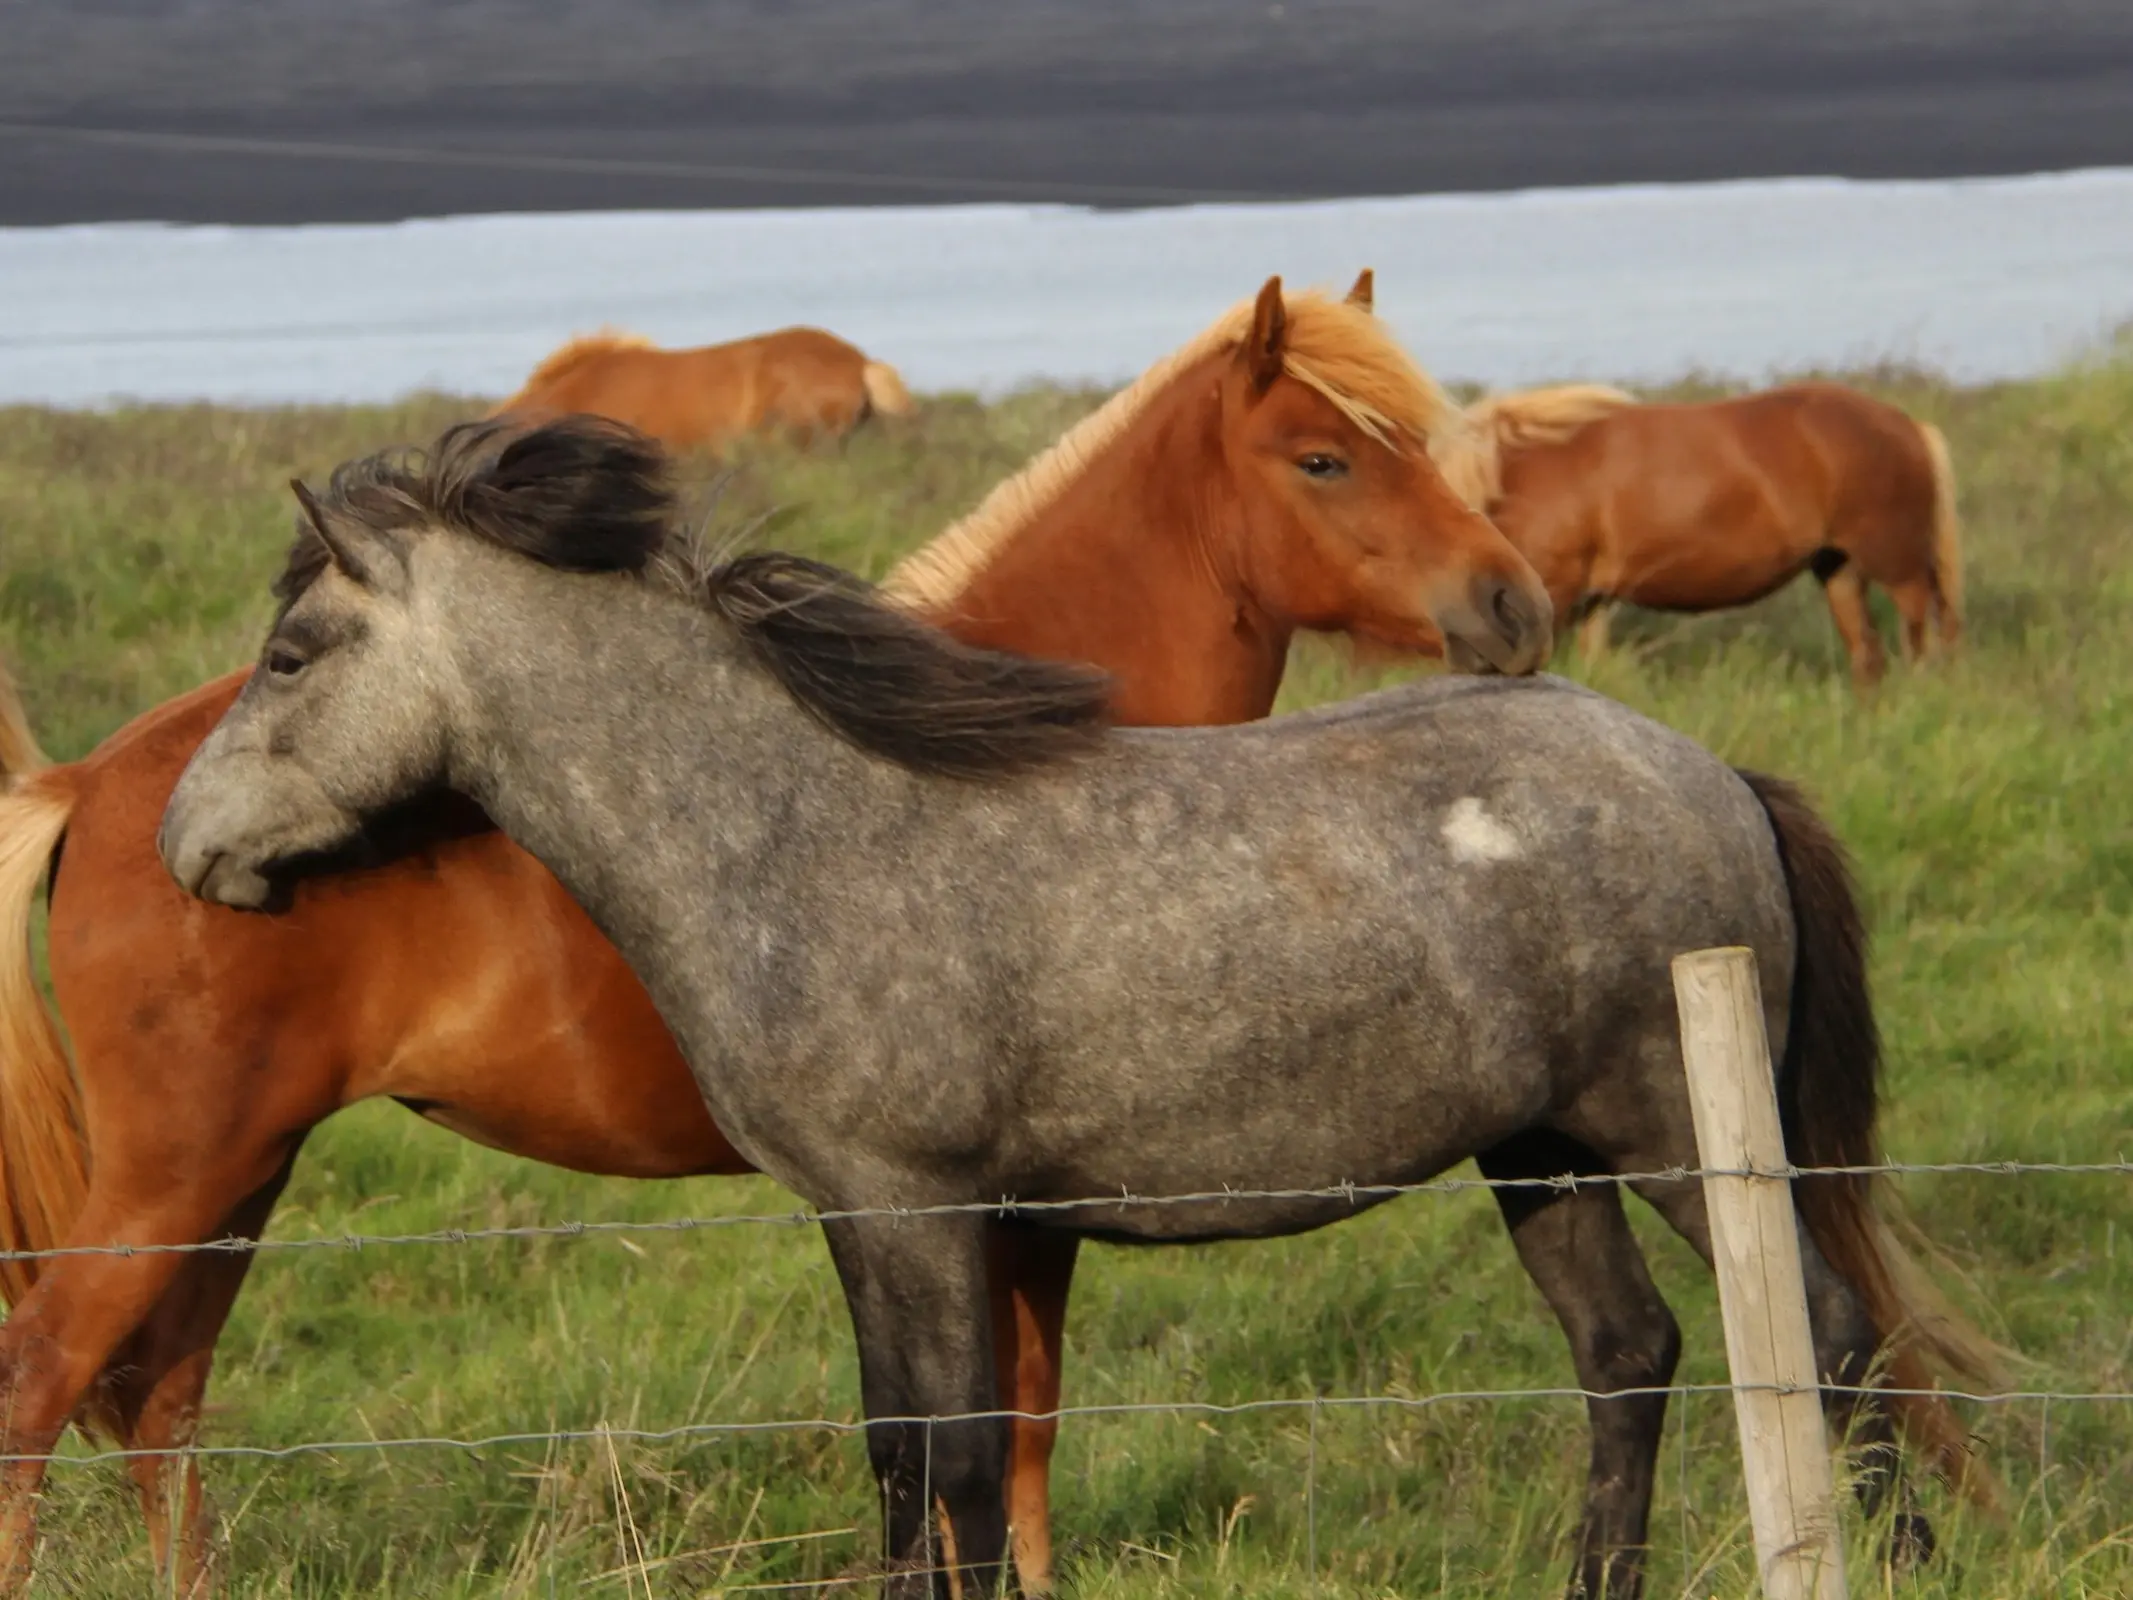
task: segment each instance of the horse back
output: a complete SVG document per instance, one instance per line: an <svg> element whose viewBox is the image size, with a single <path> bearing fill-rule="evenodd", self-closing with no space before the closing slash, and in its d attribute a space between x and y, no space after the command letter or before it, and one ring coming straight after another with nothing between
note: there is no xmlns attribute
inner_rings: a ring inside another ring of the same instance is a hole
<svg viewBox="0 0 2133 1600"><path fill-rule="evenodd" d="M667 351L635 337L591 337L573 342L544 361L518 393L497 409L531 419L581 413L607 417L643 431L673 450L715 449L734 436L768 428L839 436L860 422L868 409L864 352L822 328L795 326L719 344Z"/></svg>
<svg viewBox="0 0 2133 1600"><path fill-rule="evenodd" d="M643 431L673 450L701 448L752 425L753 365L746 341L739 345L717 345L682 351L618 346L572 365L514 408L550 416L582 412L607 417Z"/></svg>

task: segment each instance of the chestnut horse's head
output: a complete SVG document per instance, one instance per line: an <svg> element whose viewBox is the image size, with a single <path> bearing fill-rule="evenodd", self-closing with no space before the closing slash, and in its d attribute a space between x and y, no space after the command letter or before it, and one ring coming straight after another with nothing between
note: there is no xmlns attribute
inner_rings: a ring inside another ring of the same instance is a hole
<svg viewBox="0 0 2133 1600"><path fill-rule="evenodd" d="M1278 276L1266 281L1222 377L1222 441L1227 467L1238 484L1238 565L1258 602L1295 627L1353 633L1403 649L1440 652L1459 670L1529 674L1548 662L1553 642L1552 604L1537 574L1522 555L1448 484L1431 452L1443 435L1466 426L1461 412L1410 360L1371 313L1367 272L1344 302L1313 294L1285 297Z"/></svg>

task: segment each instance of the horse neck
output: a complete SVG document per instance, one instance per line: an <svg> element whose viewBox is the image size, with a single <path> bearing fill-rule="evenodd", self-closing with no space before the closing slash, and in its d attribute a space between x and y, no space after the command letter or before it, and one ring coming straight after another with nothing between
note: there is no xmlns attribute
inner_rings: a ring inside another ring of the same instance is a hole
<svg viewBox="0 0 2133 1600"><path fill-rule="evenodd" d="M1616 555L1615 543L1626 529L1622 518L1603 513L1610 497L1603 462L1593 462L1590 448L1575 434L1570 439L1522 444L1503 453L1501 491L1486 512L1501 534L1530 563L1551 595L1558 629L1568 626L1572 611L1590 587L1602 560Z"/></svg>
<svg viewBox="0 0 2133 1600"><path fill-rule="evenodd" d="M967 642L1049 658L1092 662L1115 678L1114 713L1122 723L1151 725L1194 725L1254 720L1272 709L1292 630L1259 601L1239 545L1245 518L1222 444L1216 371L1196 365L1153 402L1127 434L1099 452L1079 475L1005 542L934 621Z"/></svg>
<svg viewBox="0 0 2133 1600"><path fill-rule="evenodd" d="M771 830L807 823L850 830L876 805L893 806L908 773L862 757L814 723L765 673L746 661L722 623L677 598L631 580L571 578L503 557L484 561L479 576L487 603L462 609L446 675L457 710L448 744L447 782L476 801L508 836L547 867L629 961L666 1013L679 966L675 944L716 943L740 914L716 892L774 849ZM705 913L675 916L676 894Z"/></svg>
<svg viewBox="0 0 2133 1600"><path fill-rule="evenodd" d="M1578 434L1568 439L1537 441L1503 448L1499 491L1488 507L1487 514L1515 544L1520 533L1530 530L1534 537L1560 520L1569 503L1585 504L1596 498L1593 481L1597 476L1589 447Z"/></svg>

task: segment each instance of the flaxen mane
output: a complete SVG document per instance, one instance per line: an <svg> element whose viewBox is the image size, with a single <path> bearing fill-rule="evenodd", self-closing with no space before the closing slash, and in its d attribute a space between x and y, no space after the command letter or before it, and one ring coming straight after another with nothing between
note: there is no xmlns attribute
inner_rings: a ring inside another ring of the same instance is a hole
<svg viewBox="0 0 2133 1600"><path fill-rule="evenodd" d="M824 564L774 551L711 556L681 526L666 455L652 440L620 423L575 415L535 427L494 419L454 426L431 451L388 453L343 465L315 503L320 517L348 517L381 534L443 527L569 572L625 572L672 589L730 623L750 653L809 714L855 746L915 771L957 778L999 777L1048 765L1090 747L1107 724L1111 680L1093 668L1048 662L967 646L885 600L860 578ZM274 590L285 612L330 560L324 540L305 522Z"/></svg>
<svg viewBox="0 0 2133 1600"><path fill-rule="evenodd" d="M1532 447L1563 442L1589 424L1639 402L1621 389L1595 384L1567 384L1486 396L1466 408L1472 447L1469 501L1484 511L1502 496L1502 464L1507 455Z"/></svg>
<svg viewBox="0 0 2133 1600"><path fill-rule="evenodd" d="M603 327L590 334L576 335L538 364L519 391L492 412L492 416L500 415L524 403L528 397L589 360L619 351L657 349L656 345L647 336L609 327Z"/></svg>
<svg viewBox="0 0 2133 1600"><path fill-rule="evenodd" d="M1164 390L1195 364L1240 345L1251 329L1254 301L1247 299L1104 403L1013 476L995 487L978 507L899 563L884 579L882 592L898 603L924 613L950 605L1004 545L1053 503L1099 454L1122 438ZM1464 412L1414 362L1367 309L1312 291L1286 295L1286 374L1320 392L1366 433L1397 450L1406 440L1426 445L1456 492L1466 495L1464 462L1475 454Z"/></svg>

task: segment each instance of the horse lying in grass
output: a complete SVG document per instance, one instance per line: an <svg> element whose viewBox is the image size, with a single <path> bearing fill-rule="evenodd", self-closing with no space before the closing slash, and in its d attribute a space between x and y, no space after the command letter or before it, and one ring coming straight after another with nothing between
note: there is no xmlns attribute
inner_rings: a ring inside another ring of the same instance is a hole
<svg viewBox="0 0 2133 1600"><path fill-rule="evenodd" d="M179 772L246 681L238 672L145 714L77 764L42 769L19 713L0 724L0 907L0 1243L13 1250L258 1236L310 1128L355 1100L389 1095L441 1125L502 1150L587 1172L651 1178L752 1170L715 1125L643 987L547 871L468 808L433 808L382 866L296 886L297 918L240 917L182 896L156 861L152 836ZM1545 593L1523 558L1445 485L1467 438L1457 406L1402 353L1361 301L1284 292L1276 279L1116 396L888 577L896 602L969 640L1107 668L1115 721L1180 724L1252 720L1272 708L1293 631L1303 624L1432 652L1516 674L1545 663L1552 645ZM27 1581L42 1462L71 1414L128 1448L157 1555L187 1593L210 1550L192 1442L214 1349L251 1257L211 1252L0 1261L12 1313L0 1335L7 1463L0 1491L0 1590ZM1006 1224L991 1232L1001 1404L1016 1409L1011 1512L1018 1570L1032 1590L1051 1585L1047 1484L1075 1238ZM49 872L51 983L74 1047L73 1070L31 973L27 932L32 905Z"/></svg>
<svg viewBox="0 0 2133 1600"><path fill-rule="evenodd" d="M1747 945L1763 973L1790 1159L1808 1168L1876 1162L1877 1048L1859 916L1838 844L1787 785L1735 772L1683 737L1560 679L1446 679L1243 728L1101 732L1108 688L1095 673L962 646L828 567L760 553L703 566L674 535L657 456L627 436L583 424L453 432L425 464L354 463L305 506L314 543L296 552L261 666L184 771L160 827L158 851L183 889L233 907L271 904L280 862L347 847L373 818L447 787L469 796L552 871L646 982L717 1122L748 1160L819 1207L853 1322L894 1596L991 1593L1004 1576L1009 1429L996 1404L986 1216L1006 1211L1031 1229L1155 1243L1281 1235L1334 1222L1472 1155L1492 1178L1648 1173L1697 1164L1667 963L1684 948ZM1636 1594L1677 1329L1630 1230L1617 1184L1499 1190L1518 1255L1563 1324L1593 1425L1591 1471L1571 1586L1581 1596ZM1966 1445L1932 1372L1976 1369L1983 1344L1952 1318L1919 1305L1864 1175L1796 1183L1820 1372L1855 1386L1886 1348L1909 1426L1945 1462ZM1708 1260L1711 1245L1700 1183L1639 1179L1639 1192ZM1887 1416L1843 1388L1831 1408L1886 1450Z"/></svg>
<svg viewBox="0 0 2133 1600"><path fill-rule="evenodd" d="M1619 600L1661 610L1700 612L1754 603L1810 570L1821 583L1858 685L1870 688L1886 671L1882 641L1867 608L1870 586L1886 588L1903 622L1905 647L1914 659L1926 653L1930 625L1944 648L1958 644L1962 623L1962 566L1953 474L1943 434L1887 404L1835 383L1801 383L1717 402L1641 405L1625 392L1592 385L1561 386L1489 397L1468 408L1471 421L1495 447L1496 463L1476 487L1476 500L1541 573L1561 624L1585 615L1579 642L1588 655L1603 649L1609 607Z"/></svg>
<svg viewBox="0 0 2133 1600"><path fill-rule="evenodd" d="M841 440L873 413L903 417L914 407L897 371L823 329L793 327L719 345L663 350L642 336L605 330L573 339L539 363L523 388L495 412L533 419L576 413L594 413L630 424L677 451L716 451L740 436L770 432L806 440Z"/></svg>

